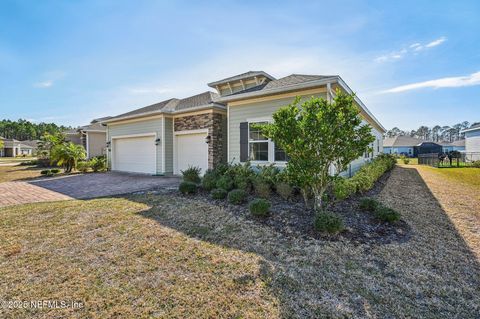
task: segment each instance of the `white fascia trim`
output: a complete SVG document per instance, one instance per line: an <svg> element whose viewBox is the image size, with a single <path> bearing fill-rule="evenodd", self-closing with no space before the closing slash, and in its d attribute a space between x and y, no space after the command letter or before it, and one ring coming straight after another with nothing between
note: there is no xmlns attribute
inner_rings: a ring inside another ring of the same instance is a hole
<svg viewBox="0 0 480 319"><path fill-rule="evenodd" d="M106 120L101 122L102 123L112 123L129 119L139 118L146 117L153 115L172 114L172 115L192 112L213 108L224 110L226 110L226 107L222 105L214 103L210 104L191 108L189 108L177 111L173 111L169 112L159 110L159 111L146 112L144 113L137 114L111 119Z"/></svg>
<svg viewBox="0 0 480 319"><path fill-rule="evenodd" d="M135 134L123 135L111 136L111 139L120 139L125 138L140 137L151 136L155 136L158 134L155 132L149 132L147 133L141 133Z"/></svg>
<svg viewBox="0 0 480 319"><path fill-rule="evenodd" d="M194 134L207 133L208 135L208 129L198 129L194 130L190 130L176 131L175 130L174 135L179 135Z"/></svg>
<svg viewBox="0 0 480 319"><path fill-rule="evenodd" d="M371 118L381 129L384 134L387 130L382 125L359 98L355 95L355 100L360 106ZM338 82L339 85L346 90L348 94L353 94L353 92L348 85L344 82L342 78L338 76L337 78Z"/></svg>
<svg viewBox="0 0 480 319"><path fill-rule="evenodd" d="M162 137L160 142L162 143L162 172L164 175L165 171L165 166L166 168L165 161L166 158L165 153L165 117L162 117Z"/></svg>
<svg viewBox="0 0 480 319"><path fill-rule="evenodd" d="M106 133L106 129L104 130L82 130L83 133L93 132L96 133Z"/></svg>

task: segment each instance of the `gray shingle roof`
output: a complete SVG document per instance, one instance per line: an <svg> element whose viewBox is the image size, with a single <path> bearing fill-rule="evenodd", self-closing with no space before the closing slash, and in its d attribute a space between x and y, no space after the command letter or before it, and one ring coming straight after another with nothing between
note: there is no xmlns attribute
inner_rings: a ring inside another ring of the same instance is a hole
<svg viewBox="0 0 480 319"><path fill-rule="evenodd" d="M473 129L480 128L480 123L478 123L476 124L471 126L469 129Z"/></svg>
<svg viewBox="0 0 480 319"><path fill-rule="evenodd" d="M207 91L200 94L189 97L179 100L179 101L175 107L176 111L208 105L213 103L214 101L218 96L219 95L213 92Z"/></svg>
<svg viewBox="0 0 480 319"><path fill-rule="evenodd" d="M94 123L89 125L83 126L78 130L87 131L106 131L106 127L101 124L101 122L94 122ZM101 120L106 120L112 117L109 117Z"/></svg>
<svg viewBox="0 0 480 319"><path fill-rule="evenodd" d="M389 138L385 138L383 142L383 146L386 147L412 147L420 144L425 141L420 139L407 136L395 136L397 137Z"/></svg>
<svg viewBox="0 0 480 319"><path fill-rule="evenodd" d="M169 113L177 111L181 111L185 110L192 109L203 106L207 106L212 104L219 95L213 92L207 91L202 93L182 99L178 99L174 98L160 102L155 104L140 108L135 110L112 117L108 118L108 120L113 119L128 117L152 113L153 112L162 112Z"/></svg>
<svg viewBox="0 0 480 319"><path fill-rule="evenodd" d="M264 76L272 80L276 79L275 78L267 73L263 71L249 71L244 73L233 76L219 80L212 82L208 83L207 85L211 87L215 87L215 86L220 84L239 80L247 78L251 78L257 76Z"/></svg>

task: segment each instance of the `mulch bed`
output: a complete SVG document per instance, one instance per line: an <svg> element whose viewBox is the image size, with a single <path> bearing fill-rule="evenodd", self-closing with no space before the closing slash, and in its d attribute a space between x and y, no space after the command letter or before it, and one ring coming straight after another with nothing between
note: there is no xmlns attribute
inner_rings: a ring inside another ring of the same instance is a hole
<svg viewBox="0 0 480 319"><path fill-rule="evenodd" d="M347 240L357 244L367 243L372 244L380 244L399 243L407 241L411 235L411 228L403 219L393 224L380 222L374 218L372 213L364 212L359 209L360 199L364 197L375 197L380 193L390 175L389 171L378 180L373 188L365 194L355 195L346 200L329 204L328 210L341 216L344 222L345 230L338 234L334 235L323 234L316 231L313 227L314 210L305 208L303 200L298 194L290 201L286 201L273 192L270 200L272 204L270 216L266 218L254 217L249 213L248 204L255 197L250 195L246 203L242 205L230 205L227 200L213 200L207 191L200 191L195 197L203 200L230 211L234 215L249 219L269 227L287 236L308 239L326 240L330 241ZM185 195L191 198L193 196Z"/></svg>

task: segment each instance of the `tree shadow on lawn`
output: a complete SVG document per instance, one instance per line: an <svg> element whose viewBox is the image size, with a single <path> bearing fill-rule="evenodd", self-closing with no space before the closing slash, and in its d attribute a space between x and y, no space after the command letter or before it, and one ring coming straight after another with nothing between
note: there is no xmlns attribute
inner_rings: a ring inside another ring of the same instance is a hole
<svg viewBox="0 0 480 319"><path fill-rule="evenodd" d="M363 317L468 318L478 318L480 311L480 266L476 257L415 169L396 167L377 199L402 213L402 217L413 229L412 239L403 243L377 244L372 243L354 244L348 240L330 241L293 237L270 228L247 216L238 216L203 199L175 194L149 194L126 196L128 200L144 203L153 208L139 213L143 217L153 219L161 225L174 229L187 235L213 244L257 254L262 257L257 276L279 300L282 317L310 318L315 317Z"/></svg>

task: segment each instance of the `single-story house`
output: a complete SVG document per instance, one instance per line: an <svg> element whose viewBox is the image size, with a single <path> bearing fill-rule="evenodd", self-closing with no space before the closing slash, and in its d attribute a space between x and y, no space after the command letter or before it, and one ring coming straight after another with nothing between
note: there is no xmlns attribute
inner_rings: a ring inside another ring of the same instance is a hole
<svg viewBox="0 0 480 319"><path fill-rule="evenodd" d="M101 122L108 119L111 117L102 117L104 118L93 119L89 125L83 126L76 129L72 129L64 132L66 136L66 140L78 145L82 145L85 149L87 154L87 158L90 158L98 156L106 155L106 126Z"/></svg>
<svg viewBox="0 0 480 319"><path fill-rule="evenodd" d="M465 135L465 153L466 151L468 157L472 160L480 160L480 123L474 125L469 128L462 131Z"/></svg>
<svg viewBox="0 0 480 319"><path fill-rule="evenodd" d="M107 127L108 164L112 170L153 174L178 174L190 166L199 166L203 172L221 162L235 163L249 161L254 165L270 164L285 165L287 159L285 153L275 146L274 142L266 138L251 125L255 123L271 121L273 113L281 107L291 103L298 96L304 99L314 96L332 100L336 88L348 93L353 92L339 76L305 75L294 74L278 79L262 71L251 71L243 74L208 83L216 92L207 92L181 99L174 98L118 115L102 121ZM372 146L373 152L366 154L352 163L349 171L355 171L367 161L383 151L382 139L385 129L361 101L357 96L355 99L365 123L371 126L376 139Z"/></svg>
<svg viewBox="0 0 480 319"><path fill-rule="evenodd" d="M35 150L36 150L36 146L32 146L28 144L30 144L37 141L20 141L13 139L7 139L0 137L0 139L3 143L3 147L0 150L0 157L7 157L28 156L32 156Z"/></svg>
<svg viewBox="0 0 480 319"><path fill-rule="evenodd" d="M443 146L437 143L429 141L422 141L422 142L414 147L414 157L417 157L422 154L430 154L434 153L439 154L443 153Z"/></svg>
<svg viewBox="0 0 480 319"><path fill-rule="evenodd" d="M391 154L403 155L411 157L415 156L414 155L414 147L420 144L425 141L423 140L408 136L396 136L391 138L385 138L383 141L383 149L384 153Z"/></svg>
<svg viewBox="0 0 480 319"><path fill-rule="evenodd" d="M442 142L438 144L441 144L443 148L443 152L445 153L453 151L457 151L461 152L465 151L465 139L461 139L453 142Z"/></svg>

